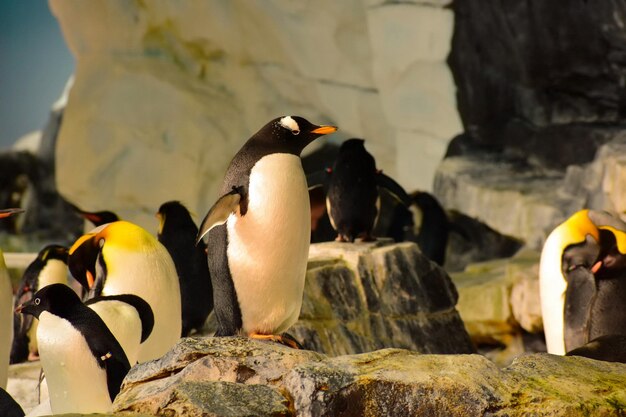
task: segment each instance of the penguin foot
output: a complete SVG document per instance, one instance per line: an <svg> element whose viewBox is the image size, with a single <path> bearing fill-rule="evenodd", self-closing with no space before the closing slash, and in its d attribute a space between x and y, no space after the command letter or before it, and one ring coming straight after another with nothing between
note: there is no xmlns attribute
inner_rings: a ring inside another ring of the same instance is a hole
<svg viewBox="0 0 626 417"><path fill-rule="evenodd" d="M296 349L303 349L303 346L292 336L287 333L284 333L280 335L268 335L264 334L252 333L248 337L252 339L261 340L265 340L279 343L286 346Z"/></svg>
<svg viewBox="0 0 626 417"><path fill-rule="evenodd" d="M40 358L38 354L39 353L29 352L28 359L28 361L36 361L40 359Z"/></svg>
<svg viewBox="0 0 626 417"><path fill-rule="evenodd" d="M367 232L360 236L361 241L364 242L372 242L377 240L371 233Z"/></svg>
<svg viewBox="0 0 626 417"><path fill-rule="evenodd" d="M335 240L337 242L349 242L349 240L343 235L339 234Z"/></svg>

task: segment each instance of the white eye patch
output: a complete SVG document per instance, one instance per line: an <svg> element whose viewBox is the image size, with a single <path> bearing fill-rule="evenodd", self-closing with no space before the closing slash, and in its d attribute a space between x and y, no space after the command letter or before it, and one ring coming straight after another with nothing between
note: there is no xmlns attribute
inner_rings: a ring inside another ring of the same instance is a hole
<svg viewBox="0 0 626 417"><path fill-rule="evenodd" d="M294 134L296 134L296 135L300 133L300 129L298 123L290 116L286 116L282 118L281 118L279 124L283 127L289 130Z"/></svg>

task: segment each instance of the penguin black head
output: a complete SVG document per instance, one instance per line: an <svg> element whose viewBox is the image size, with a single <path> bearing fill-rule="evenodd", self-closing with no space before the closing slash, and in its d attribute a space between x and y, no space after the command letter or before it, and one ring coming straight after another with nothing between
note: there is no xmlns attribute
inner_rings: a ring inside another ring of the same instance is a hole
<svg viewBox="0 0 626 417"><path fill-rule="evenodd" d="M172 230L177 230L181 227L187 227L191 226L197 229L197 228L187 208L183 204L178 201L169 201L162 204L157 212L156 216L159 222L158 236L162 235L165 227L172 227Z"/></svg>
<svg viewBox="0 0 626 417"><path fill-rule="evenodd" d="M105 239L100 232L106 228L107 224L105 224L80 237L72 246L68 252L68 266L71 274L81 285L88 292L94 285L97 275L97 266L106 268L101 256L102 247L104 246ZM99 293L94 294L99 296Z"/></svg>
<svg viewBox="0 0 626 417"><path fill-rule="evenodd" d="M43 311L47 311L53 314L61 316L63 311L67 311L77 305L82 304L80 299L76 293L69 287L63 284L52 284L43 288L35 293L32 299L17 307L16 312L24 314L30 314L38 318Z"/></svg>
<svg viewBox="0 0 626 417"><path fill-rule="evenodd" d="M59 260L67 264L68 254L68 248L64 246L56 244L52 244L46 246L39 251L38 257L41 261L45 263L50 260L54 259Z"/></svg>
<svg viewBox="0 0 626 417"><path fill-rule="evenodd" d="M354 138L352 138L347 140L342 143L339 149L339 152L343 152L351 150L365 150L364 143L364 139Z"/></svg>
<svg viewBox="0 0 626 417"><path fill-rule="evenodd" d="M334 126L318 126L299 116L283 116L272 120L259 130L250 140L252 144L268 148L274 152L289 153L299 156L305 147L318 137L335 132L338 128Z"/></svg>
<svg viewBox="0 0 626 417"><path fill-rule="evenodd" d="M97 227L105 224L114 222L120 220L118 215L110 211L106 211L90 212L80 211L81 216L90 221Z"/></svg>

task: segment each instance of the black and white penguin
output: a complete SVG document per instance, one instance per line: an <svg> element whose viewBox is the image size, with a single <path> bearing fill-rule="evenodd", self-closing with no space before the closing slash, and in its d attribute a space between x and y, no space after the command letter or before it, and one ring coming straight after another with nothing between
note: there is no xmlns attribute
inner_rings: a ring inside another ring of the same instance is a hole
<svg viewBox="0 0 626 417"><path fill-rule="evenodd" d="M61 284L53 284L43 288L34 294L33 299L18 307L17 312L32 315L39 319L37 335L41 364L47 380L51 409L54 414L110 412L112 408L112 402L119 391L123 379L130 369L130 364L122 348L105 324L95 312L83 304L77 294L68 286Z"/></svg>
<svg viewBox="0 0 626 417"><path fill-rule="evenodd" d="M322 185L326 191L326 206L330 221L337 234L337 241L346 242L354 242L357 237L365 241L375 240L372 231L376 224L380 209L380 200L379 187L384 188L408 207L411 203L411 199L400 185L377 169L375 159L365 148L363 139L352 138L342 143L332 168L326 169L325 173L314 173L307 179L311 188Z"/></svg>
<svg viewBox="0 0 626 417"><path fill-rule="evenodd" d="M5 417L23 417L25 414L21 407L10 394L5 391L4 389L0 388L0 416Z"/></svg>
<svg viewBox="0 0 626 417"><path fill-rule="evenodd" d="M8 270L5 263L4 256L0 249L0 388L6 388L8 379L8 369L13 336L13 288ZM10 209L4 209L0 210L0 219L9 217L24 211L24 209L12 208Z"/></svg>
<svg viewBox="0 0 626 417"><path fill-rule="evenodd" d="M242 334L255 338L286 342L280 335L298 320L302 302L309 247L311 218L307 184L300 157L302 150L316 138L337 131L335 126L316 126L299 116L283 116L270 121L249 139L230 162L221 190L222 196L208 212L199 230L197 241L208 234L208 262L213 285L214 310L217 321L217 337Z"/></svg>
<svg viewBox="0 0 626 417"><path fill-rule="evenodd" d="M207 260L207 245L202 241L195 245L198 228L186 207L177 201L170 201L161 205L156 215L159 220L158 239L167 249L172 257L178 274L181 293L182 321L182 336L188 336L192 330L200 331L213 307L213 293Z"/></svg>
<svg viewBox="0 0 626 417"><path fill-rule="evenodd" d="M626 297L626 224L618 219L605 212L590 210L581 210L553 230L546 240L542 252L540 266L540 291L544 329L548 352L561 355L585 345L595 339L605 336L626 335L626 308L623 301Z"/></svg>
<svg viewBox="0 0 626 417"><path fill-rule="evenodd" d="M37 256L28 266L23 274L16 293L14 308L30 300L39 289L55 283L68 284L69 271L67 266L68 248L61 245L52 244L46 246L40 250ZM14 337L11 352L10 364L21 363L29 359L35 359L38 355L37 343L36 339L37 323L31 315L25 315L14 313L13 321Z"/></svg>
<svg viewBox="0 0 626 417"><path fill-rule="evenodd" d="M123 220L103 225L80 237L69 250L68 266L73 277L89 290L89 298L124 294L134 294L145 300L150 306L154 315L154 329L146 341L141 345L137 361L143 362L161 357L179 340L181 332L181 306L180 289L175 266L166 248L151 234L144 229L132 223Z"/></svg>

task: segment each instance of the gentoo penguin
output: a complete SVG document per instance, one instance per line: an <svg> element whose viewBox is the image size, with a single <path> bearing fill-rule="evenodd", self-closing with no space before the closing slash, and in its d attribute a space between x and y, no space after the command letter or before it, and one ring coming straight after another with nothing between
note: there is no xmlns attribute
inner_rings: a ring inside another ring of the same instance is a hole
<svg viewBox="0 0 626 417"><path fill-rule="evenodd" d="M0 388L0 416L5 417L23 417L25 414L21 407L4 389Z"/></svg>
<svg viewBox="0 0 626 417"><path fill-rule="evenodd" d="M181 304L179 283L174 263L166 248L152 235L141 227L127 221L118 221L103 225L80 237L69 250L68 266L73 277L89 291L89 298L102 295L107 296L123 294L134 294L145 300L150 306L154 315L154 329L146 341L141 345L137 361L143 362L161 357L179 340L181 332Z"/></svg>
<svg viewBox="0 0 626 417"><path fill-rule="evenodd" d="M197 240L208 234L208 262L213 285L214 309L217 321L217 337L242 334L255 338L286 342L281 335L298 319L301 307L308 256L311 217L306 179L301 163L300 155L303 149L316 138L337 131L335 126L316 126L299 116L283 116L270 121L249 139L231 161L222 184L222 196L211 208L201 224Z"/></svg>
<svg viewBox="0 0 626 417"><path fill-rule="evenodd" d="M0 388L6 388L8 377L8 368L13 335L13 289L10 276L5 263L2 251L0 249ZM0 219L5 218L24 211L25 210L13 208L11 209L4 209L0 210Z"/></svg>
<svg viewBox="0 0 626 417"><path fill-rule="evenodd" d="M410 198L402 188L393 180L377 169L374 157L365 149L364 140L353 138L342 143L332 168L328 168L325 175L314 174L307 179L311 188L322 184L326 191L326 206L330 221L337 234L337 241L344 242L354 242L356 238L361 238L364 242L374 240L372 232L380 211L380 201L379 186L387 189L407 206L411 204Z"/></svg>
<svg viewBox="0 0 626 417"><path fill-rule="evenodd" d="M51 244L41 249L37 256L25 270L16 293L14 307L24 303L32 298L35 292L48 285L55 283L67 284L69 271L67 265L68 249L62 245ZM14 322L14 338L11 350L10 364L19 363L28 360L29 356L34 360L38 355L36 336L37 321L33 320L32 316L15 313L13 318Z"/></svg>
<svg viewBox="0 0 626 417"><path fill-rule="evenodd" d="M626 298L626 224L605 212L590 210L580 210L552 231L546 240L542 252L540 266L540 291L544 328L548 352L561 355L580 347L601 336L618 335L626 335L626 309L622 301Z"/></svg>
<svg viewBox="0 0 626 417"><path fill-rule="evenodd" d="M167 249L172 257L178 274L181 293L182 319L182 336L188 336L192 330L200 331L213 307L213 293L207 260L207 248L203 241L195 245L195 240L199 230L186 207L177 201L170 201L161 205L157 213L159 221L158 239Z"/></svg>
<svg viewBox="0 0 626 417"><path fill-rule="evenodd" d="M42 367L47 379L51 408L54 414L110 412L112 408L112 402L119 391L123 379L131 367L122 348L105 324L95 312L83 304L77 294L68 286L61 284L53 284L43 288L34 294L33 299L18 307L17 311L25 314L29 314L39 319L37 337Z"/></svg>
<svg viewBox="0 0 626 417"><path fill-rule="evenodd" d="M104 296L100 296L92 298L86 301L85 305L93 310L100 316L123 349L131 366L135 365L138 361L138 359L141 343L145 342L152 331L154 326L154 315L152 309L146 301L136 295L128 294L120 294L122 295Z"/></svg>

